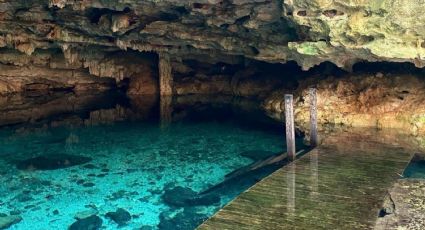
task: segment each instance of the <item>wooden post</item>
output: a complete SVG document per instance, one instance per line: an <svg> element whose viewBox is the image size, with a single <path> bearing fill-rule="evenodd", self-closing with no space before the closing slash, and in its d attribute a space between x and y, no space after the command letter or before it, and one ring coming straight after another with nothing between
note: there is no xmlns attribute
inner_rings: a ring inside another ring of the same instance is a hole
<svg viewBox="0 0 425 230"><path fill-rule="evenodd" d="M285 94L285 112L286 132L286 136L287 148L288 156L290 160L294 160L296 156L295 139L294 117L293 108L293 95L287 94Z"/></svg>
<svg viewBox="0 0 425 230"><path fill-rule="evenodd" d="M169 55L168 54L160 53L159 56L159 76L160 90L160 94L161 96L166 95L172 95L172 88L173 82L172 73L172 69Z"/></svg>
<svg viewBox="0 0 425 230"><path fill-rule="evenodd" d="M309 89L310 105L310 143L311 147L316 147L318 144L317 117L317 91L315 88L311 88Z"/></svg>

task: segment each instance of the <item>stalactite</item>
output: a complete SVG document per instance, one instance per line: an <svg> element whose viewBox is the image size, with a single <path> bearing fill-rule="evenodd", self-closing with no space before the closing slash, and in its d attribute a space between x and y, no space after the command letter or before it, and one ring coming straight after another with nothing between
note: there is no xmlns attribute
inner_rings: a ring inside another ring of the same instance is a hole
<svg viewBox="0 0 425 230"><path fill-rule="evenodd" d="M24 54L30 55L35 51L35 47L31 44L33 43L21 43L23 44L19 44L16 46L16 50L17 49L21 52L26 53Z"/></svg>

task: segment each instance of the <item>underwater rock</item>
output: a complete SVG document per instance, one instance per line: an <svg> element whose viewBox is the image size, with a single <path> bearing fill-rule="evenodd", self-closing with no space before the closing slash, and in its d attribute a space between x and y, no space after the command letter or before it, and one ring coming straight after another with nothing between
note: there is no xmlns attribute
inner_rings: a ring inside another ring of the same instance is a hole
<svg viewBox="0 0 425 230"><path fill-rule="evenodd" d="M77 213L74 218L78 220L85 219L98 214L98 211L93 209L88 210L82 211Z"/></svg>
<svg viewBox="0 0 425 230"><path fill-rule="evenodd" d="M33 200L32 196L29 194L21 193L19 194L13 198L22 203L27 202Z"/></svg>
<svg viewBox="0 0 425 230"><path fill-rule="evenodd" d="M10 227L15 224L19 223L22 219L22 217L21 216L13 215L8 216L6 215L0 215L0 229L6 229Z"/></svg>
<svg viewBox="0 0 425 230"><path fill-rule="evenodd" d="M15 215L16 216L21 214L21 211L17 210L12 210L14 211L10 211L10 215Z"/></svg>
<svg viewBox="0 0 425 230"><path fill-rule="evenodd" d="M261 160L269 156L276 154L270 151L258 150L249 150L251 151L247 151L243 152L240 154L241 156L249 158L255 161Z"/></svg>
<svg viewBox="0 0 425 230"><path fill-rule="evenodd" d="M171 206L183 207L188 206L203 206L216 204L220 202L221 200L219 196L214 194L199 195L198 193L189 188L186 188L179 186L170 189L166 189L162 197L165 203Z"/></svg>
<svg viewBox="0 0 425 230"><path fill-rule="evenodd" d="M118 224L119 226L123 226L124 225L131 220L131 216L129 212L122 208L118 208L115 212L110 212L106 213L106 217L112 220Z"/></svg>
<svg viewBox="0 0 425 230"><path fill-rule="evenodd" d="M101 228L103 222L101 218L96 215L92 215L88 217L83 219L80 219L73 223L68 229L71 230L96 230Z"/></svg>
<svg viewBox="0 0 425 230"><path fill-rule="evenodd" d="M91 164L87 164L83 166L84 168L89 169L96 169L97 167L95 165Z"/></svg>
<svg viewBox="0 0 425 230"><path fill-rule="evenodd" d="M86 157L73 155L61 154L52 154L48 155L41 156L21 161L16 164L16 167L21 170L53 170L71 167L77 165L85 164L93 159Z"/></svg>
<svg viewBox="0 0 425 230"><path fill-rule="evenodd" d="M86 183L85 184L84 182L83 187L93 187L96 185L94 183L90 182Z"/></svg>
<svg viewBox="0 0 425 230"><path fill-rule="evenodd" d="M139 230L152 230L157 229L155 227L151 226L142 226L142 228L141 226Z"/></svg>
<svg viewBox="0 0 425 230"><path fill-rule="evenodd" d="M175 215L169 215L172 213L163 212L160 216L160 222L158 226L158 229L162 230L162 229L166 230L171 229L178 230L182 230L193 229L200 225L203 222L208 219L208 216L206 215L201 214L197 213L195 209L191 208L185 208L183 211Z"/></svg>
<svg viewBox="0 0 425 230"><path fill-rule="evenodd" d="M128 192L124 190L119 190L119 191L112 193L110 197L108 197L109 200L114 201L115 201L124 197Z"/></svg>

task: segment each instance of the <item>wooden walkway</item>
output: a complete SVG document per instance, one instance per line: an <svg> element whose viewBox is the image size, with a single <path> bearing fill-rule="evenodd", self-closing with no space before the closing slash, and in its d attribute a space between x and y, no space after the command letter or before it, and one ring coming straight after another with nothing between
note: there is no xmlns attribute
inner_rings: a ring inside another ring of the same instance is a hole
<svg viewBox="0 0 425 230"><path fill-rule="evenodd" d="M370 132L361 132L357 133L342 133L326 138L321 145L293 163L284 167L261 181L241 195L211 218L201 225L198 229L326 229L369 229L373 228L387 190L396 180L403 171L415 150L409 142L401 143L399 136Z"/></svg>

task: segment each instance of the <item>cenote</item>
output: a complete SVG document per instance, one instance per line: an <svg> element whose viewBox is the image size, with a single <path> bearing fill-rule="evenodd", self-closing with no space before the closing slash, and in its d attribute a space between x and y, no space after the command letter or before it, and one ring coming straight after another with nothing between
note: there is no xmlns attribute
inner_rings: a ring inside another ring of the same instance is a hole
<svg viewBox="0 0 425 230"><path fill-rule="evenodd" d="M425 13L425 0L326 1L322 0L92 0L0 0L0 230L100 230L104 229L155 230L186 230L375 229L425 229Z"/></svg>
<svg viewBox="0 0 425 230"><path fill-rule="evenodd" d="M193 229L246 189L281 166L284 162L250 170L249 165L285 151L283 125L268 118L260 111L234 106L240 99L232 98L230 104L205 104L181 105L174 109L178 119L165 121L161 119L159 106L154 99L143 110L133 107L125 97L98 95L93 106L99 106L98 100L108 100L114 102L92 112L89 105L75 113L62 113L27 124L14 125L2 128L0 132L1 157L0 162L0 212L19 216L23 219L9 229L81 229L74 223L78 218L86 220L79 225L102 226L106 229ZM69 96L63 95L54 100L69 100ZM140 116L130 117L136 113ZM111 113L117 113L115 118Z"/></svg>

